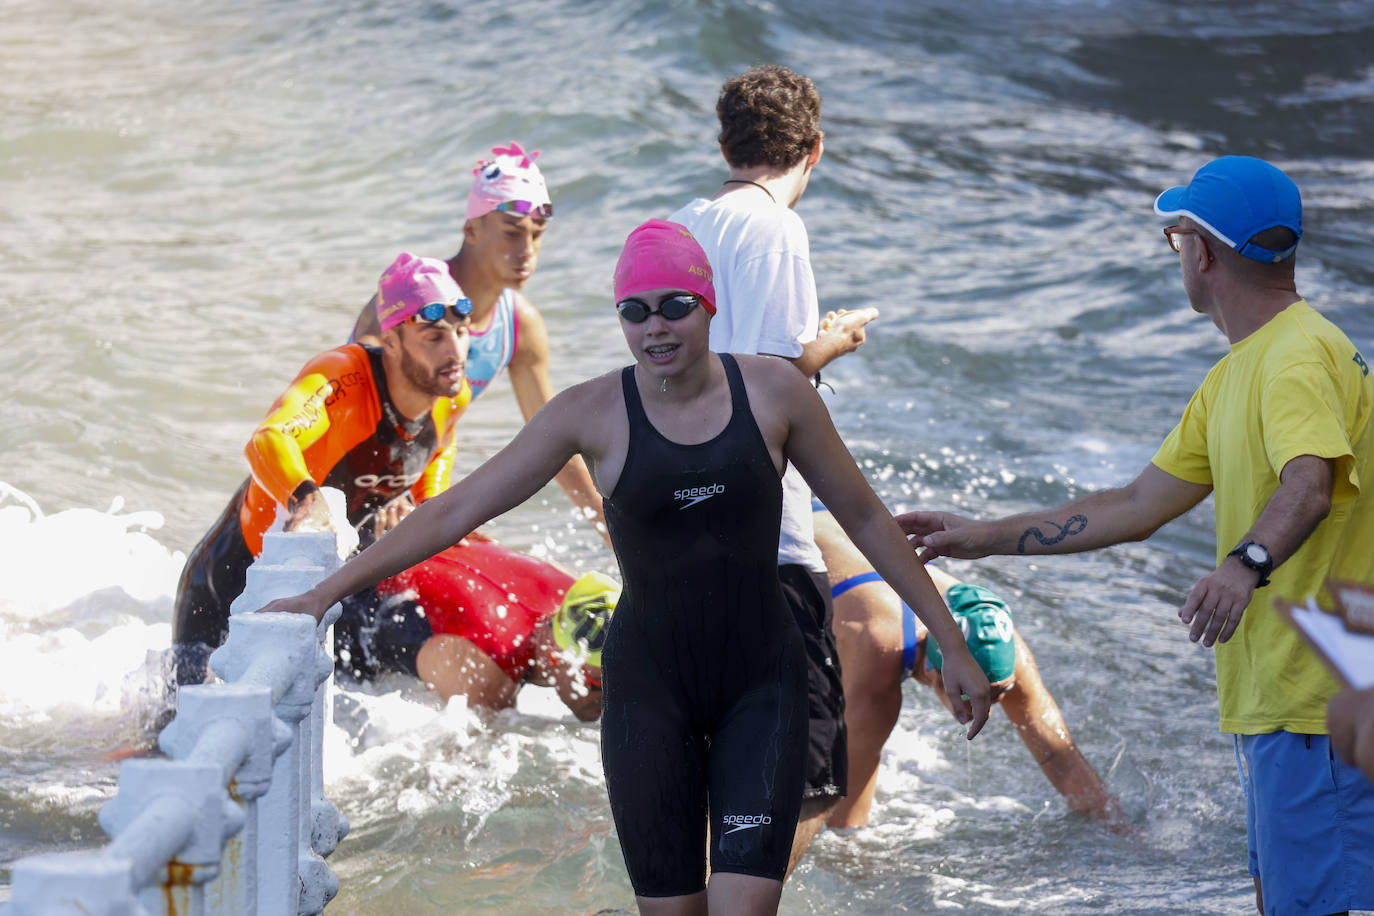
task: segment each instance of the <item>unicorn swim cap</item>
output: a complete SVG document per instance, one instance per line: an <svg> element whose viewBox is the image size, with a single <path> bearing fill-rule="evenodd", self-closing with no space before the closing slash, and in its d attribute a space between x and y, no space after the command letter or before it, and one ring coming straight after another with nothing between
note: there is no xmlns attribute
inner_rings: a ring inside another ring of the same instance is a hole
<svg viewBox="0 0 1374 916"><path fill-rule="evenodd" d="M617 302L641 292L657 289L682 289L697 295L708 313L714 315L716 311L712 269L704 251L685 226L664 220L651 219L634 229L627 238L614 272L614 297Z"/></svg>
<svg viewBox="0 0 1374 916"><path fill-rule="evenodd" d="M466 219L474 219L496 210L546 219L552 216L553 208L542 173L535 163L541 151L526 152L516 141L511 141L507 148L492 147L493 159L479 161L473 171L474 179L467 200Z"/></svg>

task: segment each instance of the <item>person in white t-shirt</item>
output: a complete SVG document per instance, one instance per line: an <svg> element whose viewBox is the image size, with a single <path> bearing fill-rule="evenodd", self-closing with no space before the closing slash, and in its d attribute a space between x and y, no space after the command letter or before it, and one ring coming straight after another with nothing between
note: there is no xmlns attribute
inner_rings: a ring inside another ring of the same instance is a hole
<svg viewBox="0 0 1374 916"><path fill-rule="evenodd" d="M721 122L720 147L730 171L714 197L694 199L670 218L688 227L706 252L714 271L718 310L710 331L710 349L719 352L772 355L789 359L807 376L864 343L866 325L878 316L875 308L829 313L822 329L805 225L792 208L798 202L823 151L819 95L811 80L778 65L754 68L724 83L716 109ZM833 612L825 566L814 538L809 488L791 466L785 476L778 574L807 646L810 695L810 740L803 806L789 872L846 791L848 764L844 683L831 619ZM891 723L877 740L880 749Z"/></svg>

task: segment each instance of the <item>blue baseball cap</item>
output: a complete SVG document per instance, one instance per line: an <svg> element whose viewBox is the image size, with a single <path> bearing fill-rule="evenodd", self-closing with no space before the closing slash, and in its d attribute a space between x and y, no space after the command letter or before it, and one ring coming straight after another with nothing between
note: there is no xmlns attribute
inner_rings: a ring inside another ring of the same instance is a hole
<svg viewBox="0 0 1374 916"><path fill-rule="evenodd" d="M1283 171L1261 159L1243 156L1224 156L1206 164L1195 173L1188 185L1170 188L1159 195L1153 206L1157 215L1173 218L1186 216L1198 223L1220 241L1250 259L1263 263L1275 263L1292 257L1298 242L1283 251L1272 251L1249 242L1256 234L1275 227L1288 228L1300 240L1302 233L1302 210L1300 194L1296 185Z"/></svg>

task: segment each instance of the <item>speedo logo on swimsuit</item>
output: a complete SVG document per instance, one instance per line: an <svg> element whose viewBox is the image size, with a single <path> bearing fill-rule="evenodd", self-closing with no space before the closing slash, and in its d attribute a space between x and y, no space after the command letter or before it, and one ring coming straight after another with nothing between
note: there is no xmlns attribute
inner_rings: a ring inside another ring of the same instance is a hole
<svg viewBox="0 0 1374 916"><path fill-rule="evenodd" d="M675 490L673 494L674 499L681 500L687 500L679 509L685 509L697 504L715 495L725 493L725 484L716 483L701 487L690 488Z"/></svg>
<svg viewBox="0 0 1374 916"><path fill-rule="evenodd" d="M771 824L773 819L767 814L760 815L724 815L723 820L723 826L730 828L721 835L728 835L735 832Z"/></svg>

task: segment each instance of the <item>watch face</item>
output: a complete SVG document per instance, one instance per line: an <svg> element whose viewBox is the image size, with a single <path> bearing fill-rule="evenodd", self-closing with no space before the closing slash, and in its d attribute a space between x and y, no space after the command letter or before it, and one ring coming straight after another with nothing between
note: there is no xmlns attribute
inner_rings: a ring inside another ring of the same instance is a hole
<svg viewBox="0 0 1374 916"><path fill-rule="evenodd" d="M1263 564L1269 561L1269 554L1266 548L1258 544L1250 544L1245 549L1245 555L1247 559L1256 564Z"/></svg>

